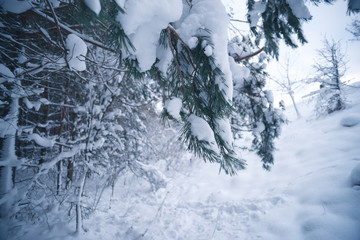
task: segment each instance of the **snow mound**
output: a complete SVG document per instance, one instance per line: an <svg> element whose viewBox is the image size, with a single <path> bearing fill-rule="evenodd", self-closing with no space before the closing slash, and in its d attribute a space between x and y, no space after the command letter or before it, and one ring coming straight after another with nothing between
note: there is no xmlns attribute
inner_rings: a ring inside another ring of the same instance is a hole
<svg viewBox="0 0 360 240"><path fill-rule="evenodd" d="M354 169L352 171L350 177L352 186L359 185L360 187L360 164L359 164L357 165L356 165Z"/></svg>
<svg viewBox="0 0 360 240"><path fill-rule="evenodd" d="M359 124L360 122L360 117L358 116L350 116L343 118L340 122L341 126L346 127L353 127Z"/></svg>

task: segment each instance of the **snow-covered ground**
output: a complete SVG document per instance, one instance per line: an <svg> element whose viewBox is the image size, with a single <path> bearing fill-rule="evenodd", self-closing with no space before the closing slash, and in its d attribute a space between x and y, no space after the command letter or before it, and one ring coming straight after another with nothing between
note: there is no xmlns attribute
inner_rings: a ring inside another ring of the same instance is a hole
<svg viewBox="0 0 360 240"><path fill-rule="evenodd" d="M115 187L113 197L110 189L105 191L95 215L84 221L85 232L75 237L67 234L71 231L60 224L53 229L51 234L47 230L40 236L39 231L29 232L25 239L90 239L154 239L158 240L175 239L193 240L206 239L233 239L250 240L257 239L310 240L314 239L329 240L360 240L360 83L346 88L348 108L321 119L314 119L312 111L312 104L305 101L299 105L303 118L291 122L283 128L282 134L276 145L278 149L275 155L275 164L270 172L264 171L259 160L252 154L242 155L248 162L248 168L233 177L218 173L218 166L195 159L189 160L190 156L186 155L178 159L172 159L171 163L160 160L153 166L163 173L166 183L166 188L156 189L144 180L130 175L121 176ZM289 106L288 115L291 120L295 116Z"/></svg>

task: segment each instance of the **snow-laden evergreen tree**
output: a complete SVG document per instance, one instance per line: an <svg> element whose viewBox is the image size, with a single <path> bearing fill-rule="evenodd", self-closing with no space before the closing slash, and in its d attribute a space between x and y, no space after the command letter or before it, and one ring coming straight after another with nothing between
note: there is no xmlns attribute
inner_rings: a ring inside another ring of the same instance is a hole
<svg viewBox="0 0 360 240"><path fill-rule="evenodd" d="M272 92L264 89L268 75L266 71L266 66L269 59L269 56L263 52L251 58L247 58L254 52L254 44L248 36L236 37L229 42L229 54L232 58L230 62L234 81L234 100L233 104L235 109L233 119L233 131L237 137L241 136L243 132L250 131L253 136L252 145L249 150L255 151L260 157L265 169L270 170L273 163L274 139L279 136L281 126L286 120L281 110L274 107L274 100Z"/></svg>
<svg viewBox="0 0 360 240"><path fill-rule="evenodd" d="M95 208L105 187L113 186L118 175L127 170L137 176L146 178L157 189L164 184L159 173L151 166L147 166L148 151L151 141L144 137L148 131L145 124L153 102L162 98L164 106L163 116L180 125L180 137L186 148L205 160L218 163L227 174L234 174L245 166L245 162L239 155L240 147L236 145L233 136L239 137L243 127L252 132L254 141L251 149L259 154L266 169L273 163L274 140L279 134L280 126L283 121L280 111L274 108L271 91L263 91L267 76L265 70L266 55L262 51L277 56L279 39L283 38L288 45L297 46L290 37L295 33L301 43L305 42L301 27L301 21L310 19L310 15L303 1L248 1L249 11L249 21L256 36L255 45L250 38L228 41L229 16L220 0L128 0L124 1L102 0L87 1L29 0L3 0L0 4L1 123L1 162L2 180L0 205L10 211L0 218L6 225L10 214L13 221L44 222L53 225L63 218L74 223L77 233L85 229L81 219L88 217ZM265 39L265 47L260 46L263 35ZM17 229L12 227L9 231L14 233ZM260 30L256 25L260 21ZM57 218L49 219L54 214ZM323 1L311 0L316 3Z"/></svg>
<svg viewBox="0 0 360 240"><path fill-rule="evenodd" d="M360 2L356 0L348 0L348 14L355 13L359 13L360 11Z"/></svg>
<svg viewBox="0 0 360 240"><path fill-rule="evenodd" d="M295 35L298 41L302 44L306 43L307 41L303 33L302 26L302 22L311 20L312 17L308 9L303 0L263 0L259 1L251 0L247 0L248 14L248 21L251 27L251 31L257 36L256 44L260 44L260 39L264 38L266 39L265 48L266 51L277 58L279 53L279 40L283 39L286 44L291 47L296 48L298 45L292 36ZM310 2L317 5L322 2L331 3L335 0L310 0Z"/></svg>
<svg viewBox="0 0 360 240"><path fill-rule="evenodd" d="M312 81L320 83L320 88L316 107L316 111L319 116L325 114L329 114L335 111L342 110L345 106L344 97L342 91L342 87L343 83L342 79L345 73L346 69L345 55L341 48L340 42L336 42L333 40L324 39L324 48L318 51L318 59L317 63L313 66L317 73L316 77Z"/></svg>
<svg viewBox="0 0 360 240"><path fill-rule="evenodd" d="M360 18L358 17L359 18L355 18L352 22L349 29L347 30L351 33L352 33L355 38L355 40L359 41L360 39Z"/></svg>
<svg viewBox="0 0 360 240"><path fill-rule="evenodd" d="M3 3L1 10L1 47L1 68L1 135L6 140L1 142L1 175L4 180L1 189L2 226L7 226L10 218L21 221L38 222L49 221L52 225L68 215L68 220L76 219L76 232L82 231L82 219L88 216L96 207L96 199L100 199L101 195L98 190L113 185L117 175L126 168L136 173L150 171L141 163L145 158L141 148L148 142L141 137L146 131L143 122L147 120L140 108L150 104L153 96L150 84L152 80L138 72L140 77L134 81L134 76L121 68L117 50L105 46L121 45L121 39L112 38L103 33L103 24L91 39L87 34L92 31L91 21L96 18L83 3L56 5L56 1L26 2L8 2ZM109 2L108 10L102 20L109 28L115 28L112 13L121 10L115 2ZM45 217L60 205L59 218L50 220ZM7 236L6 229L0 235Z"/></svg>

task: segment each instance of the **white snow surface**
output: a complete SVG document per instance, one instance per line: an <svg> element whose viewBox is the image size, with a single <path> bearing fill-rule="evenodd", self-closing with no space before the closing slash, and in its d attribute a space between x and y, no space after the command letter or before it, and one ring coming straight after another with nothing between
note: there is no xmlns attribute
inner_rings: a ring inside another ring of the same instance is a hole
<svg viewBox="0 0 360 240"><path fill-rule="evenodd" d="M351 178L351 183L354 187L356 185L360 187L360 163L352 170L350 178Z"/></svg>
<svg viewBox="0 0 360 240"><path fill-rule="evenodd" d="M68 51L67 60L71 69L82 71L86 70L86 65L85 58L87 51L87 47L84 41L79 37L74 34L69 34L67 38L66 39L66 47Z"/></svg>
<svg viewBox="0 0 360 240"><path fill-rule="evenodd" d="M348 116L344 118L340 121L340 124L345 127L352 127L358 124L360 124L360 113L356 115L355 114Z"/></svg>
<svg viewBox="0 0 360 240"><path fill-rule="evenodd" d="M101 9L101 7L100 0L84 0L85 4L96 14L98 15L100 13Z"/></svg>
<svg viewBox="0 0 360 240"><path fill-rule="evenodd" d="M166 101L165 103L165 107L168 113L173 117L178 120L182 119L181 118L180 116L180 112L182 105L182 100L179 98L173 98L171 99Z"/></svg>
<svg viewBox="0 0 360 240"><path fill-rule="evenodd" d="M111 189L106 189L94 215L89 219L84 221L84 226L88 231L76 236L72 234L74 223L69 227L61 222L50 230L45 226L41 226L40 230L31 225L27 234L17 239L56 239L60 240L75 239L93 240L104 239L148 239L161 240L184 239L192 240L205 239L238 240L360 240L360 188L358 184L360 177L360 124L344 127L341 123L343 119L353 118L360 113L360 89L343 87L347 96L348 105L346 109L321 119L315 119L313 113L314 104L307 102L298 103L298 107L304 118L293 121L283 128L282 135L276 143L275 164L270 172L262 170L259 158L252 153L243 152L243 158L247 159L247 169L232 177L218 173L218 166L195 159L184 153L183 158L167 160L161 158L150 165L165 176L167 184L155 191L146 181L127 173L120 175L112 197ZM212 141L213 135L209 132L200 132L200 128L196 128L200 137ZM295 111L289 107L287 113L289 120L296 119ZM193 115L195 122L202 126L204 121Z"/></svg>
<svg viewBox="0 0 360 240"><path fill-rule="evenodd" d="M169 23L177 20L181 17L182 11L182 0L156 0L158 1L141 0L133 1L129 0L125 2L124 6L126 14L119 13L117 19L121 24L125 32L129 37L135 48L135 54L138 61L140 69L143 71L149 70L156 59L156 54L161 30L167 27Z"/></svg>

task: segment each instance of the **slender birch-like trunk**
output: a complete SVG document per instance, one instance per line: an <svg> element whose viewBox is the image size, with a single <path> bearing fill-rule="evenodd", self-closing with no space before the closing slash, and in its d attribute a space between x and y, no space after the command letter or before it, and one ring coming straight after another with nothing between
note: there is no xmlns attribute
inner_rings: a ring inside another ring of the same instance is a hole
<svg viewBox="0 0 360 240"><path fill-rule="evenodd" d="M16 135L18 122L19 108L19 96L13 94L10 99L9 111L7 115L5 116L3 124L5 125L1 130L0 136L2 137L1 145L0 160L0 223L0 236L6 236L7 234L6 222L11 212L11 207L13 202L13 198L15 171L15 166L17 165L18 161L16 154Z"/></svg>

